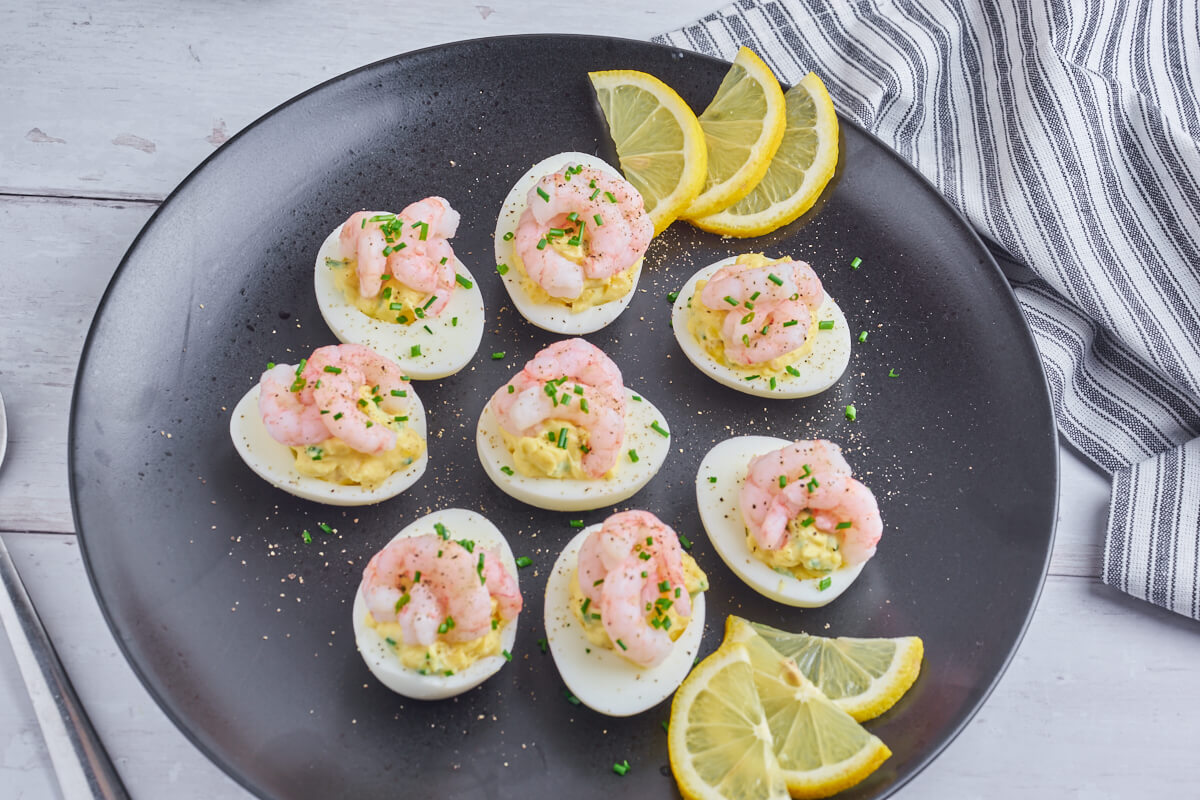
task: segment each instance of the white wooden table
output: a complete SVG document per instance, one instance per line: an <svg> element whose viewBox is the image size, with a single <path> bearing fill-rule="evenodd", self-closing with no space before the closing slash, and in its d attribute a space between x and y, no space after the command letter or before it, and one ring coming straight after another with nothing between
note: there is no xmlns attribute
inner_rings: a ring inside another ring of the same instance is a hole
<svg viewBox="0 0 1200 800"><path fill-rule="evenodd" d="M550 2L444 0L433 6L319 2L208 2L0 0L0 299L0 388L8 408L11 437L7 462L0 469L0 527L81 696L135 798L235 798L247 795L187 742L147 695L118 651L89 589L74 535L67 490L66 441L70 395L83 339L103 290L129 243L163 197L205 156L253 119L308 87L362 64L405 51L463 38L529 32L588 32L642 39L688 22L711 9L704 2L611 0L565 9ZM899 794L904 798L1107 798L1200 796L1191 776L1200 729L1200 635L1196 623L1125 597L1098 582L1109 482L1064 448L1060 522L1049 575L1029 633L997 690L964 732L935 763ZM46 750L10 651L0 644L0 794L11 799L58 796Z"/></svg>

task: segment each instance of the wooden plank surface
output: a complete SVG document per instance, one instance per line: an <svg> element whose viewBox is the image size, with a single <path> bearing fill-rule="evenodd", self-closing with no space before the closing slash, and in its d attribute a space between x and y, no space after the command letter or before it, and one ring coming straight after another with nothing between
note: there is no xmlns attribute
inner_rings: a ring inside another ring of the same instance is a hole
<svg viewBox="0 0 1200 800"><path fill-rule="evenodd" d="M247 795L189 744L149 698L117 649L90 592L75 543L66 484L67 417L78 356L95 307L121 256L162 197L227 138L278 103L343 71L408 50L459 39L527 32L583 32L642 38L685 23L710 10L710 4L673 0L650 4L613 0L565 12L560 4L511 0L390 5L382 9L299 0L287 3L247 3L230 0L187 3L0 0L0 239L6 254L0 273L0 388L9 411L11 438L7 462L0 469L0 527L9 545L85 703L135 797L236 798ZM1200 644L1195 623L1122 596L1097 582L1110 484L1064 449L1059 530L1047 584L1027 638L994 695L955 743L899 796L903 798L1107 798L1196 796L1187 770L1200 726L1192 715L1200 704ZM9 651L0 646L0 796L40 798L57 796L51 768Z"/></svg>

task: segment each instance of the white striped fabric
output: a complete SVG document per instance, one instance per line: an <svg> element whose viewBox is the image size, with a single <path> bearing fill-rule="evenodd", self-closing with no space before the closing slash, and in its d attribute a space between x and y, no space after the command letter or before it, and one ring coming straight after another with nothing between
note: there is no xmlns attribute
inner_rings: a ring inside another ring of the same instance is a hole
<svg viewBox="0 0 1200 800"><path fill-rule="evenodd" d="M1200 104L1194 85L1200 78L1200 6L1193 0L1059 0L1053 4L1020 0L740 0L678 31L655 37L659 42L731 59L742 44L758 52L785 83L794 83L810 70L822 76L839 111L880 137L929 178L996 248L1039 345L1062 435L1115 478L1103 576L1106 584L1200 620L1200 275Z"/></svg>

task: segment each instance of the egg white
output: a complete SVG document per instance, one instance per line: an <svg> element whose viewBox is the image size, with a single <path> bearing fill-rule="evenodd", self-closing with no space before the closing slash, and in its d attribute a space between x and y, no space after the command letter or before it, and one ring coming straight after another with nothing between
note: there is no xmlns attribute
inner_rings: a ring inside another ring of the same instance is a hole
<svg viewBox="0 0 1200 800"><path fill-rule="evenodd" d="M301 474L295 469L293 453L290 448L274 439L263 424L258 405L260 392L259 384L255 384L234 407L230 420L230 432L236 451L253 471L272 485L298 497L329 505L354 506L374 504L394 497L412 485L424 474L428 461L428 448L409 466L394 473L375 489L370 490L358 485L341 485ZM409 406L407 422L423 439L427 439L425 410L416 392L411 387L408 391Z"/></svg>
<svg viewBox="0 0 1200 800"><path fill-rule="evenodd" d="M713 358L693 336L687 326L691 311L687 301L694 296L697 282L710 279L721 268L736 261L736 256L716 262L700 270L689 279L677 296L672 313L672 326L675 337L687 358L704 374L722 384L742 392L760 397L782 399L805 397L817 394L833 386L848 367L851 350L851 335L843 311L827 293L816 315L818 320L834 320L833 329L817 331L813 349L802 359L793 365L801 375L795 376L786 373L778 378L774 389L770 388L769 381L761 378L751 381L746 380L746 368L735 370Z"/></svg>
<svg viewBox="0 0 1200 800"><path fill-rule="evenodd" d="M558 172L573 163L603 171L623 179L620 172L603 160L585 153L566 152L551 156L537 163L517 181L506 197L497 221L494 245L497 264L505 264L510 268L500 277L519 313L537 327L560 334L579 335L597 331L612 323L630 303L636 291L642 268L642 258L638 262L634 272L632 289L624 297L575 313L561 304L535 301L524 289L520 273L515 264L515 238L505 242L504 235L515 232L520 217L527 205L527 194L543 176Z"/></svg>
<svg viewBox="0 0 1200 800"><path fill-rule="evenodd" d="M461 370L475 354L481 342L485 321L485 309L477 281L461 261L455 259L455 271L473 284L469 290L458 284L447 306L436 316L431 316L410 325L378 320L365 314L348 301L334 281L334 271L350 266L330 267L325 259L340 260L344 258L339 238L340 225L329 234L317 254L314 273L314 286L319 309L328 327L341 342L362 344L397 362L408 376L416 380L431 380L445 377ZM420 345L420 355L413 356L411 348ZM424 331L425 324L432 332ZM457 317L457 326L451 323Z"/></svg>
<svg viewBox="0 0 1200 800"><path fill-rule="evenodd" d="M753 555L747 543L747 534L740 503L740 493L748 472L750 459L794 443L790 440L763 436L740 436L723 441L711 449L701 462L696 480L697 502L701 520L716 551L735 574L757 592L780 603L798 607L818 607L826 605L841 595L860 574L865 563L839 568L830 573L830 585L824 590L819 589L820 579L800 579L776 571ZM717 477L716 483L710 482L709 477Z"/></svg>
<svg viewBox="0 0 1200 800"><path fill-rule="evenodd" d="M648 668L637 665L617 654L615 650L596 647L587 638L570 605L570 585L577 569L578 554L587 536L603 526L596 524L584 529L569 542L559 556L547 580L545 595L545 627L552 656L565 684L582 703L603 714L620 717L640 713L658 704L671 695L690 671L703 635L705 616L704 592L692 597L693 615L683 633L675 642L670 655L659 665Z"/></svg>
<svg viewBox="0 0 1200 800"><path fill-rule="evenodd" d="M666 419L650 401L640 394L641 401L632 400L636 393L626 387L625 437L618 459L619 468L614 479L562 479L525 476L516 471L512 455L505 446L499 422L488 403L483 409L477 427L477 451L485 472L501 490L520 501L539 508L560 511L578 511L595 509L620 502L632 496L646 485L662 467L670 450L670 440L650 427L654 421L670 433ZM635 463L630 460L628 452L635 449L640 460ZM515 471L509 476L501 470L505 466Z"/></svg>
<svg viewBox="0 0 1200 800"><path fill-rule="evenodd" d="M368 609L360 586L355 595L352 614L357 647L371 673L393 692L415 699L436 700L457 695L475 687L497 672L507 662L503 655L489 656L478 660L465 670L451 675L423 675L404 666L379 632L367 624ZM433 512L406 526L392 540L414 537L435 532L434 524L441 522L455 539L465 538L474 540L477 546L496 549L505 568L516 582L518 571L509 545L502 532L484 516L466 509L452 508ZM501 631L501 649L512 653L515 642L519 616L503 624Z"/></svg>

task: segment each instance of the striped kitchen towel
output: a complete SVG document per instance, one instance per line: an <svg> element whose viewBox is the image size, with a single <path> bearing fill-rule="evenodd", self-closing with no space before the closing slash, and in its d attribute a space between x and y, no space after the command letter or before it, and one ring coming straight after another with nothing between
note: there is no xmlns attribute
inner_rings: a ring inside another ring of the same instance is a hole
<svg viewBox="0 0 1200 800"><path fill-rule="evenodd" d="M963 0L740 0L678 31L655 37L660 42L732 60L740 44L757 51L785 83L795 83L810 70L820 74L840 112L880 137L932 181L1002 255L1027 268L1008 274L1039 346L1062 435L1113 477L1113 494L1102 576L1106 584L1200 620L1200 265L1200 108L1194 83L1200 79L1200 13L1196 2Z"/></svg>

